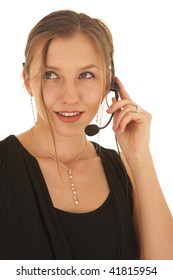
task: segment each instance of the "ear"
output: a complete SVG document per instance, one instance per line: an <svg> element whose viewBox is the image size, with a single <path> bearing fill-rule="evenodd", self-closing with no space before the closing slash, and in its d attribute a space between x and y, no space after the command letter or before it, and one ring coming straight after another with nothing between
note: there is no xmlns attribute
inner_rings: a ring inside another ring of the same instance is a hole
<svg viewBox="0 0 173 280"><path fill-rule="evenodd" d="M29 94L32 95L32 93L29 82L29 75L28 74L24 69L22 75L24 81L25 87Z"/></svg>

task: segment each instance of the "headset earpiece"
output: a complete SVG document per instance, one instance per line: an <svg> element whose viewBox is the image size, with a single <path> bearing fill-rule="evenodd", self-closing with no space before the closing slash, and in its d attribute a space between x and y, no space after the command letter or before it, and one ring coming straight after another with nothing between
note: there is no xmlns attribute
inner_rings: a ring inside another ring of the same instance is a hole
<svg viewBox="0 0 173 280"><path fill-rule="evenodd" d="M113 82L111 86L110 91L112 91L116 94L115 95L116 100L118 100L119 96L118 91L119 93L119 88L117 84L114 82Z"/></svg>
<svg viewBox="0 0 173 280"><path fill-rule="evenodd" d="M113 57L111 60L111 82L110 91L113 91L115 93L115 97L117 101L119 97L118 91L119 93L119 88L117 84L116 84L114 80L115 76L115 72L114 63Z"/></svg>

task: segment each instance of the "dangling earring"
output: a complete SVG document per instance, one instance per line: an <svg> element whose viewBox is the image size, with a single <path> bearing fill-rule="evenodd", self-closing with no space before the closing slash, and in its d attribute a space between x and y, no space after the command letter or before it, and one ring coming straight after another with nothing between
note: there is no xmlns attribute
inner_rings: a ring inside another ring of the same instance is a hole
<svg viewBox="0 0 173 280"><path fill-rule="evenodd" d="M96 123L98 123L99 119L99 113L97 113L96 118Z"/></svg>
<svg viewBox="0 0 173 280"><path fill-rule="evenodd" d="M103 114L104 105L105 104L101 103L96 116L96 121L98 126L101 127L101 125Z"/></svg>
<svg viewBox="0 0 173 280"><path fill-rule="evenodd" d="M31 93L30 98L31 106L32 112L34 123L35 125L36 123L35 111L33 101L33 96Z"/></svg>
<svg viewBox="0 0 173 280"><path fill-rule="evenodd" d="M95 117L95 122L98 124L100 120L100 105L97 112L97 113Z"/></svg>

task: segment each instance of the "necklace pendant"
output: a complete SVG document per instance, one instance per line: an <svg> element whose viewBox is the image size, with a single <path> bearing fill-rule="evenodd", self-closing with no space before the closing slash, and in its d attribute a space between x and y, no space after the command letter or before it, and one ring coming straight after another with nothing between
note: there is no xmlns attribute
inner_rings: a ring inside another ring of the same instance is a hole
<svg viewBox="0 0 173 280"><path fill-rule="evenodd" d="M56 148L55 151L55 156L54 156L43 150L42 146L39 143L34 136L31 127L30 132L31 136L36 143L40 148L44 154L51 158L61 165L68 173L68 175L72 192L74 204L77 205L79 204L79 201L76 193L76 189L74 184L73 182L72 169L78 160L83 156L86 151L88 143L88 141L86 141L85 146L82 152L77 156L72 165L70 169L66 167L63 163L58 160L57 155Z"/></svg>
<svg viewBox="0 0 173 280"><path fill-rule="evenodd" d="M72 170L70 169L69 168L68 172L70 183L72 193L74 204L77 205L79 204L79 201L76 193L76 189L74 184L73 181Z"/></svg>
<svg viewBox="0 0 173 280"><path fill-rule="evenodd" d="M78 205L80 203L78 202L80 201L76 200L74 201L75 205Z"/></svg>

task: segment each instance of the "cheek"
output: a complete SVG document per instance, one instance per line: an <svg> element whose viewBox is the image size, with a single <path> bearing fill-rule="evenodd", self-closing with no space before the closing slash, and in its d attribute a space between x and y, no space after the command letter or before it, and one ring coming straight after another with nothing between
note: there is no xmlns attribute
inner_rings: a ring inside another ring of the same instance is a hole
<svg viewBox="0 0 173 280"><path fill-rule="evenodd" d="M95 90L89 91L89 94L85 96L85 100L87 100L88 105L96 107L99 107L102 101L103 97L102 89L100 88L96 88Z"/></svg>
<svg viewBox="0 0 173 280"><path fill-rule="evenodd" d="M92 82L88 81L88 82L83 81L86 83L83 87L79 88L82 90L83 89L84 98L85 97L87 98L89 102L93 102L95 103L99 102L100 103L102 99L103 95L103 84L101 79L97 79L95 80L90 81Z"/></svg>
<svg viewBox="0 0 173 280"><path fill-rule="evenodd" d="M57 100L58 96L58 92L56 87L52 85L44 85L43 90L43 97L45 105L47 109L52 108Z"/></svg>

